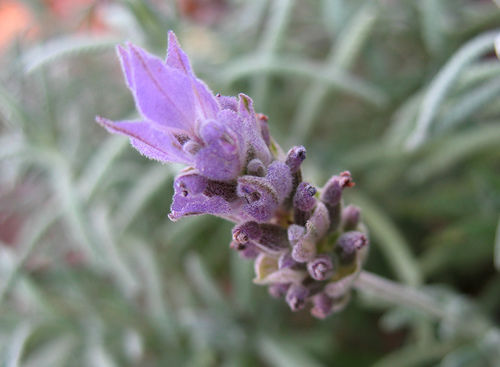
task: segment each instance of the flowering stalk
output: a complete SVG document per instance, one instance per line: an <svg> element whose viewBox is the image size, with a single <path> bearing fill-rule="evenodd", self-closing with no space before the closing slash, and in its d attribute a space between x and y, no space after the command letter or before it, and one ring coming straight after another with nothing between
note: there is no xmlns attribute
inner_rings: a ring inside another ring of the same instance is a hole
<svg viewBox="0 0 500 367"><path fill-rule="evenodd" d="M306 157L306 149L302 146L292 147L286 154L270 136L267 117L255 112L251 98L243 94L233 97L214 95L204 83L194 74L188 58L179 45L173 32L169 32L167 59L164 61L131 44L117 48L126 82L133 95L142 118L137 121L113 121L100 117L95 120L110 132L128 136L133 147L146 157L163 162L177 162L187 165L174 179L174 194L169 218L174 221L187 216L205 214L215 215L234 222L230 247L255 263L255 283L268 286L272 296L284 298L294 312L312 304L311 314L322 319L345 306L350 298L351 289L360 272L367 253L369 242L360 219L360 209L352 206L343 207L342 191L355 185L348 170L334 176L320 189L302 179L301 166Z"/></svg>

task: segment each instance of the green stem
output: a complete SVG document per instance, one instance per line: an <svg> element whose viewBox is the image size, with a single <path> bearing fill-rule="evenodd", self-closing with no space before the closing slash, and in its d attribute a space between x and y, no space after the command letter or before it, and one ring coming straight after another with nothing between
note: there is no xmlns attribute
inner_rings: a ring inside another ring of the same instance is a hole
<svg viewBox="0 0 500 367"><path fill-rule="evenodd" d="M447 322L451 324L465 336L481 336L491 329L491 324L480 315L475 314L470 316L466 322L456 314L449 312L443 304L421 290L417 288L396 283L366 271L362 271L354 283L354 288L361 292L365 293L380 299L394 304L408 307L426 314L437 320Z"/></svg>
<svg viewBox="0 0 500 367"><path fill-rule="evenodd" d="M448 319L449 317L434 299L415 288L397 283L383 278L379 276L366 271L362 271L354 284L355 288L362 292L368 293L391 303L402 305L421 311L437 319Z"/></svg>

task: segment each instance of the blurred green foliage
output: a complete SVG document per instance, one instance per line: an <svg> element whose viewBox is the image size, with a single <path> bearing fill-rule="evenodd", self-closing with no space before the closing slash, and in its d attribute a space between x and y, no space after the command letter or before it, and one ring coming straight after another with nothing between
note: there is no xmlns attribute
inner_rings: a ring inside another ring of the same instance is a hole
<svg viewBox="0 0 500 367"><path fill-rule="evenodd" d="M166 30L174 29L199 74L213 90L228 95L244 92L254 98L257 110L268 115L272 134L286 150L291 144L303 144L309 149L304 176L318 185L340 170L350 169L357 184L347 201L360 205L373 242L367 269L413 286L433 284L428 293L446 303L445 312L457 313L467 325L478 312L494 323L500 322L500 64L494 55L493 42L500 26L500 11L493 2L464 0L329 0L123 1L89 2L73 11L74 22L65 21L49 2L25 1L39 32L29 40L16 39L4 50L0 63L0 360L2 366L354 366L500 366L500 335L494 331L465 337L417 312L358 297L341 313L319 322L305 313L292 314L283 302L270 298L265 289L252 284L253 268L228 249L231 224L203 216L170 223L167 218L173 177L179 168L148 161L130 148L125 138L110 136L93 121L97 114L120 120L135 114L133 101L122 79L113 46L127 39L159 55L165 54ZM77 28L75 24L94 24L96 19L106 27Z"/></svg>

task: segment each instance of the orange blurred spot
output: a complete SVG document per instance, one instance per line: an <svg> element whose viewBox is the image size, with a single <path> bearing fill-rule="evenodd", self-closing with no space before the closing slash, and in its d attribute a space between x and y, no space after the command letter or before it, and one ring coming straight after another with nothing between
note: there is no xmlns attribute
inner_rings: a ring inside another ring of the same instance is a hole
<svg viewBox="0 0 500 367"><path fill-rule="evenodd" d="M61 20L63 25L69 25L71 30L75 30L79 32L105 33L109 28L102 18L99 11L101 6L107 2L104 0L43 0L53 15Z"/></svg>
<svg viewBox="0 0 500 367"><path fill-rule="evenodd" d="M93 0L45 0L45 2L50 9L51 9L53 13L59 17L64 18L72 16L90 6L96 2Z"/></svg>
<svg viewBox="0 0 500 367"><path fill-rule="evenodd" d="M18 1L10 0L0 1L0 52L4 49L17 37L23 34L29 37L34 35L36 31L35 28L35 22L29 9Z"/></svg>

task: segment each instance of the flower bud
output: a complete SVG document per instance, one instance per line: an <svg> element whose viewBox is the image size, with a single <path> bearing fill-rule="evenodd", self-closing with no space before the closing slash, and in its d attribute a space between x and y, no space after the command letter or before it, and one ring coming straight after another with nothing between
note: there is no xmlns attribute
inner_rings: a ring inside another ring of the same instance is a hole
<svg viewBox="0 0 500 367"><path fill-rule="evenodd" d="M317 191L315 187L305 182L301 182L298 186L295 193L293 201L294 208L298 209L302 211L307 212L311 211L314 207L316 203L315 195Z"/></svg>
<svg viewBox="0 0 500 367"><path fill-rule="evenodd" d="M276 191L278 195L278 200L281 204L285 198L289 195L292 189L292 177L288 166L282 162L275 160L269 165L267 169L267 173L266 177Z"/></svg>
<svg viewBox="0 0 500 367"><path fill-rule="evenodd" d="M294 260L300 263L304 263L310 261L315 258L316 252L316 243L310 238L305 236L297 242L294 246L292 250L292 256Z"/></svg>
<svg viewBox="0 0 500 367"><path fill-rule="evenodd" d="M320 198L327 206L335 206L340 203L342 191L345 187L350 187L354 186L351 175L349 171L345 171L338 176L333 176L325 185L322 191Z"/></svg>
<svg viewBox="0 0 500 367"><path fill-rule="evenodd" d="M290 168L290 172L293 174L297 172L300 168L300 166L305 159L306 157L306 149L302 146L294 146L288 151L285 163Z"/></svg>
<svg viewBox="0 0 500 367"><path fill-rule="evenodd" d="M324 186L320 196L320 201L324 202L329 212L330 224L329 233L337 230L341 220L341 204L342 190L346 187L350 187L354 186L350 172L346 171L337 176L333 176Z"/></svg>
<svg viewBox="0 0 500 367"><path fill-rule="evenodd" d="M307 269L311 277L316 280L321 281L325 280L333 275L333 264L331 259L329 255L323 254L319 255L307 264Z"/></svg>
<svg viewBox="0 0 500 367"><path fill-rule="evenodd" d="M305 225L311 214L311 210L313 209L316 204L316 200L314 196L317 190L311 185L302 181L297 187L293 198L294 218L294 223L301 225Z"/></svg>
<svg viewBox="0 0 500 367"><path fill-rule="evenodd" d="M262 236L262 232L260 228L258 223L254 221L249 221L242 224L235 226L232 231L234 241L241 244L246 244L250 240L258 240Z"/></svg>
<svg viewBox="0 0 500 367"><path fill-rule="evenodd" d="M247 166L247 172L249 175L262 177L266 176L267 171L265 166L264 165L261 160L260 160L256 158L250 161Z"/></svg>
<svg viewBox="0 0 500 367"><path fill-rule="evenodd" d="M357 231L351 231L343 234L337 241L336 248L336 252L342 265L346 265L351 264L355 261L356 253L368 244L368 240L365 234Z"/></svg>
<svg viewBox="0 0 500 367"><path fill-rule="evenodd" d="M333 309L333 299L327 295L325 293L321 292L312 297L313 306L310 311L313 316L320 319L324 319L332 313Z"/></svg>
<svg viewBox="0 0 500 367"><path fill-rule="evenodd" d="M275 284L271 284L268 288L268 291L271 296L275 298L280 298L286 295L290 285L289 283L273 283Z"/></svg>
<svg viewBox="0 0 500 367"><path fill-rule="evenodd" d="M292 311L296 311L300 310L304 308L306 304L307 298L309 295L309 290L305 286L298 284L292 284L289 288L286 295L286 301Z"/></svg>
<svg viewBox="0 0 500 367"><path fill-rule="evenodd" d="M342 222L343 230L346 231L351 231L355 230L358 226L360 219L360 209L357 207L353 205L348 205L342 212Z"/></svg>
<svg viewBox="0 0 500 367"><path fill-rule="evenodd" d="M312 215L306 224L306 228L307 236L315 239L315 241L321 239L327 232L330 226L329 213L325 205L321 202L317 202L317 204Z"/></svg>

